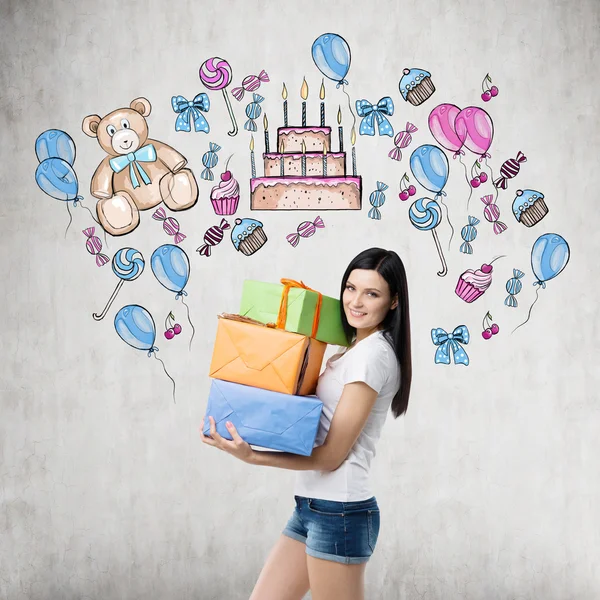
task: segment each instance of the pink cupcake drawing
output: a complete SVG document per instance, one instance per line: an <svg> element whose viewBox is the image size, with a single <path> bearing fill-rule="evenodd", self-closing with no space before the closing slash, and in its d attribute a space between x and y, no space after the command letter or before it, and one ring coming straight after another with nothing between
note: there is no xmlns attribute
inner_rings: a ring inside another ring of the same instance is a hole
<svg viewBox="0 0 600 600"><path fill-rule="evenodd" d="M472 303L483 294L490 286L492 282L492 274L493 268L491 263L489 264L483 264L480 269L473 270L468 268L458 279L455 291L458 297L468 303Z"/></svg>
<svg viewBox="0 0 600 600"><path fill-rule="evenodd" d="M235 214L239 205L240 191L239 184L230 171L226 170L221 176L221 180L218 185L214 187L211 191L210 197L215 213L222 216Z"/></svg>

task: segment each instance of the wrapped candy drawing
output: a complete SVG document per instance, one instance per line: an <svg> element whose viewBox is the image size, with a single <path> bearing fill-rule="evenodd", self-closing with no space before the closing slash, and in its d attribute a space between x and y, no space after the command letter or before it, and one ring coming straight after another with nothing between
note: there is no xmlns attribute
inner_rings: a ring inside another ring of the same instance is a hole
<svg viewBox="0 0 600 600"><path fill-rule="evenodd" d="M211 169L215 167L218 163L218 157L217 152L222 149L218 144L210 142L209 145L209 150L204 154L202 158L202 162L205 168L201 174L201 178L205 180L214 180L214 176Z"/></svg>
<svg viewBox="0 0 600 600"><path fill-rule="evenodd" d="M245 112L248 119L244 125L244 129L252 132L257 131L257 126L255 121L262 113L262 109L260 103L264 101L264 97L263 97L258 94L253 94L253 101L246 106Z"/></svg>
<svg viewBox="0 0 600 600"><path fill-rule="evenodd" d="M252 75L245 77L242 81L241 87L232 88L232 94L236 100L241 101L244 96L244 91L253 92L257 90L261 85L261 83L266 83L270 81L268 74L262 69L258 76Z"/></svg>
<svg viewBox="0 0 600 600"><path fill-rule="evenodd" d="M193 121L195 132L201 132L208 133L210 129L209 125L202 113L203 112L208 112L210 108L210 101L207 93L200 93L191 101L180 95L172 97L171 102L173 111L178 114L175 124L175 131L191 132L191 122Z"/></svg>
<svg viewBox="0 0 600 600"><path fill-rule="evenodd" d="M536 279L532 286L537 286L536 293L536 298L529 309L527 319L513 330L514 331L528 322L533 307L538 299L539 289L546 289L546 284L549 280L553 279L563 271L567 264L570 258L570 249L568 244L564 238L558 234L554 233L546 233L538 238L534 243L531 254L531 262L532 270Z"/></svg>
<svg viewBox="0 0 600 600"><path fill-rule="evenodd" d="M461 232L461 236L464 241L460 248L460 252L467 254L472 254L473 250L470 242L476 239L477 235L476 225L480 224L480 220L473 216L469 215L468 218L468 224L462 228Z"/></svg>
<svg viewBox="0 0 600 600"><path fill-rule="evenodd" d="M200 247L196 250L200 255L209 257L211 254L211 247L219 244L223 240L225 230L230 229L230 225L224 217L218 226L212 226L205 232L203 240L205 242L203 246Z"/></svg>
<svg viewBox="0 0 600 600"><path fill-rule="evenodd" d="M435 328L431 330L431 336L433 344L437 346L434 359L435 364L443 364L450 365L452 356L455 364L469 365L469 357L461 344L468 344L470 339L469 329L464 325L460 325L449 334L442 328Z"/></svg>
<svg viewBox="0 0 600 600"><path fill-rule="evenodd" d="M286 240L294 247L298 245L300 238L307 238L312 236L316 232L317 228L322 228L326 227L322 219L318 215L313 222L307 221L302 222L298 227L296 233L290 234L286 236Z"/></svg>
<svg viewBox="0 0 600 600"><path fill-rule="evenodd" d="M385 203L385 196L384 191L389 187L384 183L377 180L377 189L370 194L369 201L372 206L367 216L372 219L379 220L381 219L381 215L378 209L380 207Z"/></svg>
<svg viewBox="0 0 600 600"><path fill-rule="evenodd" d="M522 282L520 281L524 276L524 272L517 269L513 269L513 277L508 280L506 284L506 290L509 295L505 298L504 304L509 307L517 307L518 303L515 296L521 291L522 287Z"/></svg>
<svg viewBox="0 0 600 600"><path fill-rule="evenodd" d="M199 77L203 84L207 89L216 91L221 89L233 127L228 133L229 136L235 136L238 132L238 128L228 95L226 89L231 82L232 76L232 70L230 65L227 61L217 57L213 57L206 60L201 66L199 72Z"/></svg>
<svg viewBox="0 0 600 600"><path fill-rule="evenodd" d="M102 242L98 237L94 235L95 231L95 227L90 227L81 231L87 237L86 244L86 248L89 253L96 256L96 263L99 268L111 260L106 255L101 253L102 247Z"/></svg>
<svg viewBox="0 0 600 600"><path fill-rule="evenodd" d="M156 354L159 350L154 344L156 336L156 328L152 316L146 309L139 305L126 305L119 310L114 319L114 326L116 331L119 336L125 343L138 350L147 351L148 357L153 356L160 361L166 374L173 384L173 400L175 403L175 382L166 369L164 363Z"/></svg>
<svg viewBox="0 0 600 600"><path fill-rule="evenodd" d="M165 216L167 215L163 207L159 207L152 215L153 219L163 222L163 229L167 235L175 237L173 238L176 245L187 237L179 231L180 227L179 222L174 218Z"/></svg>
<svg viewBox="0 0 600 600"><path fill-rule="evenodd" d="M439 225L441 218L441 209L439 205L435 200L428 198L420 198L413 203L409 209L409 218L414 227L423 231L431 231L433 236L440 259L442 263L442 271L438 271L437 275L441 277L445 276L448 272L445 260L437 234L434 229Z"/></svg>
<svg viewBox="0 0 600 600"><path fill-rule="evenodd" d="M496 188L507 189L508 185L508 180L514 178L520 171L520 164L527 161L527 159L523 153L519 151L515 159L507 159L502 165L500 169L500 177L493 182Z"/></svg>
<svg viewBox="0 0 600 600"><path fill-rule="evenodd" d="M394 105L391 97L387 96L379 100L376 105L372 105L368 100L362 99L356 101L356 108L358 116L362 118L359 130L359 135L375 136L375 120L377 123L379 136L386 135L392 137L394 133L393 128L386 116L392 116L394 113Z"/></svg>
<svg viewBox="0 0 600 600"><path fill-rule="evenodd" d="M398 133L394 139L394 148L387 155L394 160L399 161L402 159L402 154L401 150L407 148L412 141L412 134L419 130L416 126L409 122L407 122L405 130Z"/></svg>
<svg viewBox="0 0 600 600"><path fill-rule="evenodd" d="M114 273L120 280L101 314L93 313L94 320L98 321L103 319L125 281L133 281L141 275L145 266L145 262L142 254L137 249L125 247L118 250L113 257L112 262L112 269Z"/></svg>
<svg viewBox="0 0 600 600"><path fill-rule="evenodd" d="M495 202L493 195L486 195L481 197L481 201L486 205L484 209L484 215L487 221L493 224L493 230L496 235L500 234L507 229L507 226L502 222L498 220L500 216L500 212L499 208Z"/></svg>

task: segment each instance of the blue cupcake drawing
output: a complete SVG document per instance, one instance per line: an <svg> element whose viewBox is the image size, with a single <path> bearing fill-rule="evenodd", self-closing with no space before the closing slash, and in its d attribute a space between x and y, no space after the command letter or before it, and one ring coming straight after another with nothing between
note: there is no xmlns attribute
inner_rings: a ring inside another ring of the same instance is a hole
<svg viewBox="0 0 600 600"><path fill-rule="evenodd" d="M515 198L513 202L512 209L516 220L528 227L531 227L540 221L548 212L548 208L545 202L544 194L535 190L525 189L527 190L517 190Z"/></svg>
<svg viewBox="0 0 600 600"><path fill-rule="evenodd" d="M424 102L435 92L435 88L431 79L431 74L424 70L416 68L410 69L403 69L403 75L399 83L399 89L405 101L406 100L416 107Z"/></svg>
<svg viewBox="0 0 600 600"><path fill-rule="evenodd" d="M242 219L237 218L231 233L231 239L236 250L241 251L244 255L249 256L261 248L266 243L267 238L263 230L263 224L259 221L249 218Z"/></svg>

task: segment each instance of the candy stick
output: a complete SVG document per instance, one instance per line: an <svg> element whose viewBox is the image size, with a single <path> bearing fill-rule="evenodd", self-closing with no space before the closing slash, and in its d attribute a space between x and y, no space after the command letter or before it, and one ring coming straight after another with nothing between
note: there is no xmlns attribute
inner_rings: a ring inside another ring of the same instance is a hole
<svg viewBox="0 0 600 600"><path fill-rule="evenodd" d="M409 210L409 218L412 224L418 229L424 231L431 231L433 236L440 259L442 263L442 271L438 271L437 275L441 277L445 276L448 272L446 263L437 234L435 229L439 224L441 220L441 209L439 205L435 200L428 198L420 198L413 203Z"/></svg>
<svg viewBox="0 0 600 600"><path fill-rule="evenodd" d="M238 134L238 127L234 116L229 98L227 93L226 88L231 82L232 76L232 70L230 64L223 59L217 57L213 57L204 62L201 67L199 73L200 81L210 90L222 90L231 121L234 129L227 134L232 137Z"/></svg>

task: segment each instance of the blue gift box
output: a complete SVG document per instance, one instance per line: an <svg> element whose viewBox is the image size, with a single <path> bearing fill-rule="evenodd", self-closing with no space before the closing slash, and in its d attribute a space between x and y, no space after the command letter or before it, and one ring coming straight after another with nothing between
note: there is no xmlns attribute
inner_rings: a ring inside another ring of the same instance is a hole
<svg viewBox="0 0 600 600"><path fill-rule="evenodd" d="M231 421L242 438L251 445L307 456L311 455L315 441L323 405L316 396L299 396L281 393L213 378L210 390L203 429L204 435L210 435L209 415L214 418L217 432L224 438L233 440L225 425L226 421Z"/></svg>

